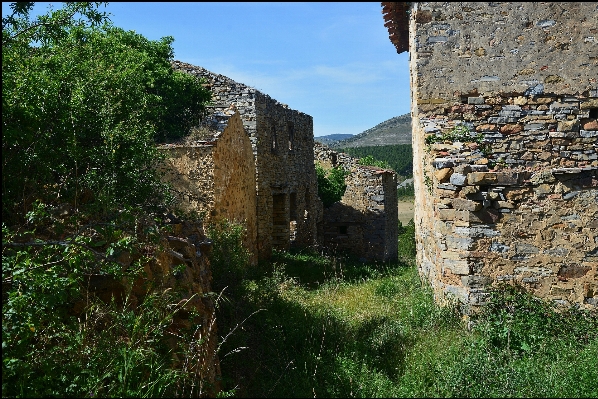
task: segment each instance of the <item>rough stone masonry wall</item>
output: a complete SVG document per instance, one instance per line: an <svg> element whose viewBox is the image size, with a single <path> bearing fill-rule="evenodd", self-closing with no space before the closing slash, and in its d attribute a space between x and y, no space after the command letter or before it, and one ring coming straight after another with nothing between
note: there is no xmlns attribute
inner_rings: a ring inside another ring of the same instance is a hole
<svg viewBox="0 0 598 399"><path fill-rule="evenodd" d="M256 159L258 203L258 246L261 256L268 257L273 249L288 249L292 240L295 245L308 246L316 244L316 226L322 215L322 205L317 194L317 182L313 160L313 120L311 116L291 109L266 95L256 92L256 134L258 139L256 145ZM275 206L278 212L275 216Z"/></svg>
<svg viewBox="0 0 598 399"><path fill-rule="evenodd" d="M204 140L191 145L165 145L160 148L167 153L167 157L161 169L164 173L163 179L171 185L176 193L177 204L186 212L197 212L207 224L222 219L244 224L247 230L244 242L246 247L253 255L252 262L257 263L257 235L255 165L252 147L238 112L234 112L229 118L223 132L215 132Z"/></svg>
<svg viewBox="0 0 598 399"><path fill-rule="evenodd" d="M564 304L576 303L591 307L598 305L598 122L598 3L482 2L413 2L410 20L410 57L412 101L417 255L420 274L432 284L438 302L457 297L467 311L484 302L490 285L503 281L521 284L535 295ZM472 133L451 136L446 134L460 124Z"/></svg>
<svg viewBox="0 0 598 399"><path fill-rule="evenodd" d="M214 169L213 148L216 142L212 141L188 145L176 145L172 144L162 145L159 150L166 152L166 159L159 168L163 176L163 181L169 183L175 196L176 203L184 212L195 212L204 217L209 217L214 207Z"/></svg>
<svg viewBox="0 0 598 399"><path fill-rule="evenodd" d="M314 159L325 168L340 167L350 172L346 179L347 188L341 200L325 209L321 235L321 241L324 246L348 252L367 260L377 260L384 261L396 259L398 252L398 212L396 174L392 171L370 166L359 165L358 160L344 153L338 153L316 142L314 149Z"/></svg>

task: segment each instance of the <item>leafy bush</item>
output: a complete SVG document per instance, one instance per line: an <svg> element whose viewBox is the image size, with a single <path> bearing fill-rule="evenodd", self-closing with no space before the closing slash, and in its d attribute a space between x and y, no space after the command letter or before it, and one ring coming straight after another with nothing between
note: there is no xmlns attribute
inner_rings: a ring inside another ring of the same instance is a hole
<svg viewBox="0 0 598 399"><path fill-rule="evenodd" d="M400 144L396 145L388 145L364 147L351 147L343 149L342 151L354 157L363 158L371 155L375 160L379 160L386 163L396 172L400 175L406 177L411 177L413 173L413 157L412 146L409 144Z"/></svg>
<svg viewBox="0 0 598 399"><path fill-rule="evenodd" d="M168 395L185 386L192 373L172 369L173 349L167 346L172 317L177 312L169 297L151 293L139 304L128 303L126 294L135 280L144 277L144 267L159 249L158 240L165 228L156 217L170 203L168 189L160 180L155 167L161 158L154 140L167 134L183 135L210 97L198 80L172 71L172 37L154 41L110 25L96 3L65 3L63 8L29 20L32 3L12 3L12 14L3 17L2 62L3 84L3 161L2 248L3 308L2 324L3 370L2 390L5 396L143 396ZM91 280L110 281L122 287L114 304L96 294Z"/></svg>
<svg viewBox="0 0 598 399"><path fill-rule="evenodd" d="M411 219L406 226L403 226L400 220L398 222L398 252L399 256L409 259L414 258L416 254L415 229L414 219Z"/></svg>
<svg viewBox="0 0 598 399"><path fill-rule="evenodd" d="M145 207L167 198L165 188L159 181L154 165L161 158L153 139L177 138L187 133L192 123L196 123L210 94L195 77L171 69L173 37L151 41L138 34L109 25L91 3L66 3L65 8L30 22L27 9L11 5L16 13L3 19L2 71L3 75L3 220L10 224L22 222L24 214L38 198L44 203L69 202L76 208L84 206L105 212L124 204ZM87 24L73 18L77 13L90 14L94 19Z"/></svg>
<svg viewBox="0 0 598 399"><path fill-rule="evenodd" d="M373 166L374 166L385 169L392 169L388 162L375 159L372 155L368 155L367 156L360 158L358 162L360 165Z"/></svg>
<svg viewBox="0 0 598 399"><path fill-rule="evenodd" d="M213 243L213 247L209 255L212 274L212 288L215 292L219 292L227 288L235 290L250 271L249 266L250 258L250 254L243 244L243 240L246 233L246 228L241 224L231 222L225 219L213 223L207 226L207 235Z"/></svg>
<svg viewBox="0 0 598 399"><path fill-rule="evenodd" d="M346 188L345 178L348 176L349 172L340 167L331 168L331 169L327 171L320 165L316 163L316 170L318 186L318 194L325 207L329 207L334 203L340 201L345 192Z"/></svg>

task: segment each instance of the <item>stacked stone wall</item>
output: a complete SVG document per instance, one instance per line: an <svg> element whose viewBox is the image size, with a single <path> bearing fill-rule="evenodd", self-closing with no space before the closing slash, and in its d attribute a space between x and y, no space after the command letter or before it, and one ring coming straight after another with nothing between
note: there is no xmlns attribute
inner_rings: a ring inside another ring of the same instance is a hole
<svg viewBox="0 0 598 399"><path fill-rule="evenodd" d="M175 196L176 203L184 212L196 212L199 216L207 217L211 214L215 204L214 193L214 168L213 149L215 142L210 144L182 145L169 144L161 146L160 150L166 153L166 158L159 168L163 181L169 183Z"/></svg>
<svg viewBox="0 0 598 399"><path fill-rule="evenodd" d="M340 201L324 209L321 243L327 247L351 253L365 260L378 260L383 261L396 259L398 248L398 212L396 172L371 166L359 165L359 160L344 153L338 153L323 145L316 143L314 147L314 160L327 169L334 167L339 167L349 172L345 180L347 185L346 190Z"/></svg>
<svg viewBox="0 0 598 399"><path fill-rule="evenodd" d="M259 248L264 257L268 257L273 248L280 249L289 249L291 242L291 221L294 229L293 240L294 244L302 246L316 245L316 223L322 218L321 203L317 195L317 182L313 160L313 121L311 116L291 109L266 95L258 92L256 104L257 121L256 168L257 172ZM281 232L273 217L273 198L276 194L283 201L284 211L284 233ZM275 232L279 234L285 234L287 238L271 240ZM290 204L292 195L295 199L294 204ZM292 221L291 214L297 219Z"/></svg>
<svg viewBox="0 0 598 399"><path fill-rule="evenodd" d="M505 281L522 285L537 296L565 304L576 303L592 307L598 304L598 114L598 40L598 3L457 3L421 2L413 4L410 20L410 41L414 162L416 238L420 273L431 283L440 302L456 297L467 309L485 303L490 285Z"/></svg>

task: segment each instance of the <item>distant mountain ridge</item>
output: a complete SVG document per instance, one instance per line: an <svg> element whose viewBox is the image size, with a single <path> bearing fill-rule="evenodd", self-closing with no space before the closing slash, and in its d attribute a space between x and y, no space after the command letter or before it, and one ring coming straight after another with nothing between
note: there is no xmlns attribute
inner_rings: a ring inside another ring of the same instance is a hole
<svg viewBox="0 0 598 399"><path fill-rule="evenodd" d="M339 141L353 137L355 135L349 134L332 134L324 136L314 137L314 141L319 142L330 147L330 146Z"/></svg>
<svg viewBox="0 0 598 399"><path fill-rule="evenodd" d="M337 141L330 143L323 143L332 148L341 148L362 147L388 145L405 144L411 144L411 117L409 113L403 115L391 118L359 134ZM320 137L315 139L319 142Z"/></svg>

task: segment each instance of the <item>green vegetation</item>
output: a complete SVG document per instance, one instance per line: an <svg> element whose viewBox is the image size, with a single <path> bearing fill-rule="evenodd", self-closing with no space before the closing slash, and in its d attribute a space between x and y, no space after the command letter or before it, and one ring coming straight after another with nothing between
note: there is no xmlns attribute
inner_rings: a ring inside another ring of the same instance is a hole
<svg viewBox="0 0 598 399"><path fill-rule="evenodd" d="M384 169L391 169L391 166L386 161L382 161L375 159L372 155L368 155L364 157L359 159L358 163L360 164L358 165L375 166Z"/></svg>
<svg viewBox="0 0 598 399"><path fill-rule="evenodd" d="M411 260L415 258L416 254L415 229L414 219L411 219L406 226L403 226L400 220L398 222L398 255L404 259Z"/></svg>
<svg viewBox="0 0 598 399"><path fill-rule="evenodd" d="M318 188L318 194L324 205L324 207L328 207L338 201L340 201L345 192L346 188L345 178L350 173L339 167L337 167L326 170L319 164L316 164L316 169Z"/></svg>
<svg viewBox="0 0 598 399"><path fill-rule="evenodd" d="M415 195L414 191L414 187L412 184L404 187L401 187L397 189L397 199L401 201L413 201Z"/></svg>
<svg viewBox="0 0 598 399"><path fill-rule="evenodd" d="M363 147L355 147L340 149L338 150L355 157L361 158L372 157L374 161L382 162L387 165L401 176L406 177L411 177L413 172L413 163L412 146L409 144L400 144L398 145L390 145ZM387 166L379 166L383 168Z"/></svg>
<svg viewBox="0 0 598 399"><path fill-rule="evenodd" d="M173 359L192 359L195 330L178 329L184 344L178 347L169 346L171 324L180 307L175 292L164 292L162 287L137 293L138 303L131 303L133 283L144 276L144 267L159 251L158 239L168 228L159 218L169 203L169 190L160 181L155 166L161 159L154 140L177 139L186 133L211 96L196 79L173 71L170 65L173 54L171 37L151 42L142 36L110 25L96 3L68 3L33 20L28 17L34 3L11 3L12 14L2 19L3 128L2 221L2 353L2 396L151 396L199 393L201 385L196 373L181 367L173 368ZM121 287L113 302L101 300L98 283Z"/></svg>
<svg viewBox="0 0 598 399"><path fill-rule="evenodd" d="M277 252L270 262L263 262L235 286L229 288L230 297L221 309L218 321L221 335L235 329L221 349L228 355L221 357L224 388L231 390L239 397L594 397L598 392L598 314L575 309L560 311L514 287L504 286L494 291L484 312L472 319L473 328L469 329L454 306L442 308L435 305L431 289L421 283L416 268L410 263L363 264L352 259L333 257L305 250L288 253Z"/></svg>

